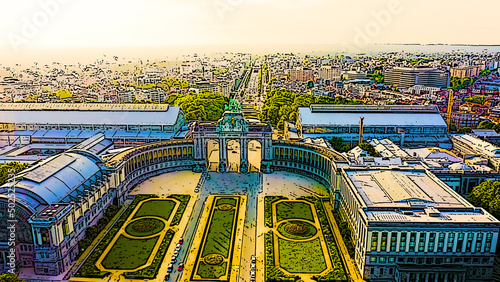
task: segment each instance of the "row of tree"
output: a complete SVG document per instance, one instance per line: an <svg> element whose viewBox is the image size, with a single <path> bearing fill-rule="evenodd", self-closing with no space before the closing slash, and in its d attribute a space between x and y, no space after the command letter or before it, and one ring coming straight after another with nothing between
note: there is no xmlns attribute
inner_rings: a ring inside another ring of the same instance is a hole
<svg viewBox="0 0 500 282"><path fill-rule="evenodd" d="M23 170L29 166L29 164L23 164L13 161L15 162L10 162L0 165L0 185L2 185L6 183L9 178L9 174L14 174L18 173Z"/></svg>
<svg viewBox="0 0 500 282"><path fill-rule="evenodd" d="M185 114L185 118L190 121L200 119L207 121L216 121L221 118L225 107L229 102L228 98L223 96L217 92L205 91L198 94L194 93L182 94L177 94L168 96L165 102L172 106L179 106Z"/></svg>
<svg viewBox="0 0 500 282"><path fill-rule="evenodd" d="M295 93L285 89L274 89L268 93L260 114L259 115L260 122L269 122L274 126L282 130L283 130L285 122L295 122L296 120L299 107L308 107L312 104L363 104L364 102L360 100L351 100L340 97L321 96L317 97L311 94Z"/></svg>
<svg viewBox="0 0 500 282"><path fill-rule="evenodd" d="M468 201L475 206L482 207L498 219L500 219L500 181L488 180L473 188L472 192L469 194Z"/></svg>

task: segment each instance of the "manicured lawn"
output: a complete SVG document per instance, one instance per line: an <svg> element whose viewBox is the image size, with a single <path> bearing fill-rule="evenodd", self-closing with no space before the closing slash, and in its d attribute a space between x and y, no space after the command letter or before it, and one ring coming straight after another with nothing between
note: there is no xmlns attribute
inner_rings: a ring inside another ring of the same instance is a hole
<svg viewBox="0 0 500 282"><path fill-rule="evenodd" d="M220 198L222 199L218 199L216 203L216 207L217 205L228 204L234 206L236 206L237 200L233 198Z"/></svg>
<svg viewBox="0 0 500 282"><path fill-rule="evenodd" d="M201 276L202 282L206 279L218 279L223 276L230 277L232 253L231 250L234 242L236 219L238 215L240 197L236 196L232 197L224 197L216 196L211 206L210 215L207 222L202 228L206 229L197 256L195 270L192 274L191 280L199 280ZM211 254L217 254L229 260L224 261L220 260L220 265L212 265L208 264L213 257L206 257ZM220 206L233 205L235 208L229 210L225 209L219 209Z"/></svg>
<svg viewBox="0 0 500 282"><path fill-rule="evenodd" d="M144 216L156 216L164 218L166 220L168 220L174 208L176 203L171 200L152 200L145 202L141 205L139 209L133 218L136 218Z"/></svg>
<svg viewBox="0 0 500 282"><path fill-rule="evenodd" d="M130 239L122 235L121 235L115 243L102 262L103 266L108 269L134 269L143 265L147 262L159 237L156 237L148 239Z"/></svg>
<svg viewBox="0 0 500 282"><path fill-rule="evenodd" d="M284 269L292 273L320 273L327 268L323 252L321 247L319 238L310 241L302 242L297 242L286 240L280 238L278 239L279 249L279 265Z"/></svg>
<svg viewBox="0 0 500 282"><path fill-rule="evenodd" d="M157 233L164 229L165 225L163 222L157 219L151 218L147 218L143 219L140 219L128 224L125 230L127 233L133 236L142 237L149 236Z"/></svg>
<svg viewBox="0 0 500 282"><path fill-rule="evenodd" d="M311 224L307 222L303 221L295 221L287 221L279 225L277 229L280 234L289 239L302 240L313 237L317 233L317 229ZM298 226L305 229L292 228Z"/></svg>
<svg viewBox="0 0 500 282"><path fill-rule="evenodd" d="M282 220L289 219L301 219L308 220L314 223L314 219L311 207L308 203L292 201L285 201L277 204L276 205L277 218L278 222Z"/></svg>
<svg viewBox="0 0 500 282"><path fill-rule="evenodd" d="M204 262L200 262L197 273L197 275L199 275L205 279L217 279L225 275L226 270L227 266L227 265L226 261L219 265L213 265L205 264Z"/></svg>
<svg viewBox="0 0 500 282"><path fill-rule="evenodd" d="M229 211L214 210L212 220L208 229L208 232L205 239L204 244L203 252L201 256L202 258L206 255L214 253L223 255L225 258L229 258L229 252L232 236L234 216L237 210L227 210Z"/></svg>

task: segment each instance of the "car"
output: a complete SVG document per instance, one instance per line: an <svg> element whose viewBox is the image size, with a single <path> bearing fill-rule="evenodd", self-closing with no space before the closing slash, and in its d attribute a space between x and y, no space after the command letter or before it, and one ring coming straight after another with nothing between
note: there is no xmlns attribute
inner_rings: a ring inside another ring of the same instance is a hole
<svg viewBox="0 0 500 282"><path fill-rule="evenodd" d="M178 270L180 272L184 270L184 264L183 263L179 263Z"/></svg>
<svg viewBox="0 0 500 282"><path fill-rule="evenodd" d="M168 272L165 276L164 282L165 281L171 280L170 279L170 275Z"/></svg>
<svg viewBox="0 0 500 282"><path fill-rule="evenodd" d="M177 259L175 258L171 260L171 264L175 264L177 261Z"/></svg>
<svg viewBox="0 0 500 282"><path fill-rule="evenodd" d="M167 273L171 273L173 270L173 265L171 264L169 264L167 268Z"/></svg>
<svg viewBox="0 0 500 282"><path fill-rule="evenodd" d="M193 191L196 193L200 192L199 191L199 189L197 188Z"/></svg>
<svg viewBox="0 0 500 282"><path fill-rule="evenodd" d="M256 270L256 266L255 263L252 263L251 266L251 270L254 271Z"/></svg>
<svg viewBox="0 0 500 282"><path fill-rule="evenodd" d="M256 274L255 271L250 271L250 274L251 278L255 278Z"/></svg>
<svg viewBox="0 0 500 282"><path fill-rule="evenodd" d="M176 259L177 257L178 256L174 254L172 257L172 259Z"/></svg>
<svg viewBox="0 0 500 282"><path fill-rule="evenodd" d="M179 253L179 251L177 250L174 251L174 256L176 256L177 257Z"/></svg>
<svg viewBox="0 0 500 282"><path fill-rule="evenodd" d="M179 240L179 244L181 244L181 246L184 242L183 238L180 238Z"/></svg>
<svg viewBox="0 0 500 282"><path fill-rule="evenodd" d="M252 263L256 263L256 259L255 255L252 255L251 257L251 261Z"/></svg>

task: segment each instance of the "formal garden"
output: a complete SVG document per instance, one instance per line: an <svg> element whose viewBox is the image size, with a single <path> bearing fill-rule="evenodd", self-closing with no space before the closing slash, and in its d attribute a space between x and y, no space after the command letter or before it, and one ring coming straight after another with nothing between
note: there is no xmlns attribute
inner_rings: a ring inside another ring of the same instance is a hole
<svg viewBox="0 0 500 282"><path fill-rule="evenodd" d="M163 200L154 195L137 195L135 199L118 218L109 231L87 258L75 275L77 277L103 278L111 274L115 270L131 270L122 274L127 278L132 279L154 279L156 276L175 233L170 227L179 223L190 199L190 195L172 195ZM148 266L142 267L150 262ZM103 267L98 268L99 264Z"/></svg>
<svg viewBox="0 0 500 282"><path fill-rule="evenodd" d="M316 281L347 281L348 278L340 257L330 224L320 199L314 196L306 197L300 197L295 200L291 200L281 196L266 196L264 201L265 225L272 229L265 234L265 281L298 281L305 275Z"/></svg>
<svg viewBox="0 0 500 282"><path fill-rule="evenodd" d="M207 221L203 227L204 231L196 259L194 269L191 276L192 281L201 280L205 281L207 279L221 281L228 281L230 276L231 263L235 241L237 223L240 207L241 197L237 196L215 196L212 203Z"/></svg>

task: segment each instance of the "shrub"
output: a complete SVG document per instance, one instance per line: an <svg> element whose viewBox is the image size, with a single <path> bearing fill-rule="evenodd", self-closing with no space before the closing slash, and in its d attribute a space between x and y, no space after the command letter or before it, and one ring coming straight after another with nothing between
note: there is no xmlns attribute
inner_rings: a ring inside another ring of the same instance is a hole
<svg viewBox="0 0 500 282"><path fill-rule="evenodd" d="M272 211L272 204L278 200L287 199L286 197L282 196L265 196L264 203L265 222L265 226L270 227L274 226L273 225L273 223L272 216L273 218Z"/></svg>
<svg viewBox="0 0 500 282"><path fill-rule="evenodd" d="M166 234L160 245L159 249L158 249L152 262L149 266L140 270L132 272L125 272L124 275L127 279L154 279L158 275L159 269L166 254L168 248L171 243L173 237L175 233L173 230L169 229Z"/></svg>
<svg viewBox="0 0 500 282"><path fill-rule="evenodd" d="M103 278L110 274L110 272L104 272L99 270L95 265L98 259L101 257L102 253L110 243L127 219L131 214L139 202L149 198L158 197L155 195L138 195L134 200L117 220L113 226L100 242L83 264L75 275L76 277Z"/></svg>
<svg viewBox="0 0 500 282"><path fill-rule="evenodd" d="M183 215L191 196L189 195L185 195L173 194L175 195L171 195L167 198L172 198L180 201L180 203L179 207L170 224L170 226L174 226L179 224L182 218L182 214Z"/></svg>

